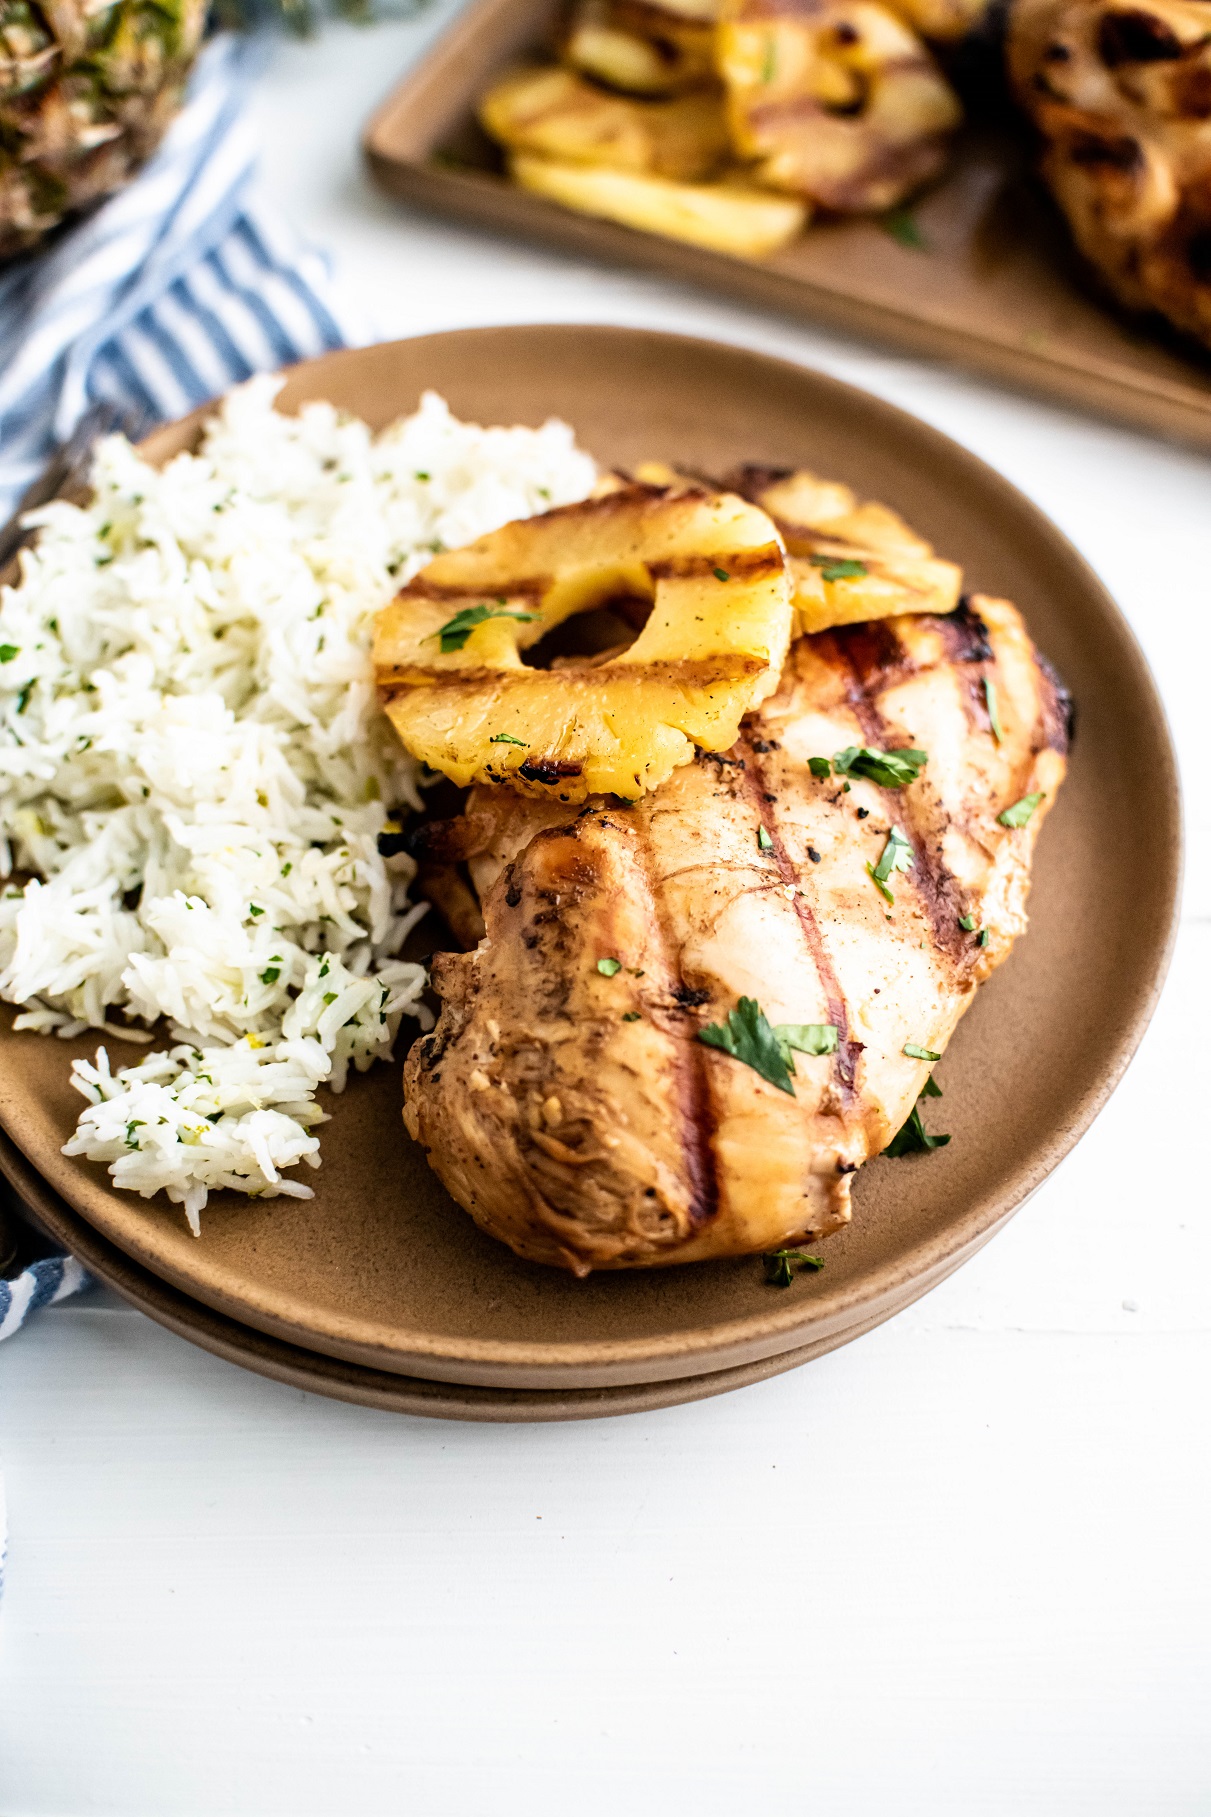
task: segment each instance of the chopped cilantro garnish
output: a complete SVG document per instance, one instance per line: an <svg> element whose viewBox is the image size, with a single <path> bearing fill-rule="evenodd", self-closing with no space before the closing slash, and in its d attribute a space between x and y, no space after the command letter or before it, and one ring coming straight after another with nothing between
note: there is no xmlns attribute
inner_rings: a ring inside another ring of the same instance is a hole
<svg viewBox="0 0 1211 1817"><path fill-rule="evenodd" d="M966 931L971 931L975 928L976 922L976 917L972 914L967 914L959 918L958 926Z"/></svg>
<svg viewBox="0 0 1211 1817"><path fill-rule="evenodd" d="M838 774L846 774L871 780L883 787L902 788L915 781L928 761L928 754L923 750L912 748L881 751L868 747L851 746L834 755L833 764Z"/></svg>
<svg viewBox="0 0 1211 1817"><path fill-rule="evenodd" d="M698 1038L702 1043L719 1049L752 1068L779 1090L794 1095L788 1052L754 999L741 996L735 1010L729 1012L726 1024L710 1024L699 1031Z"/></svg>
<svg viewBox="0 0 1211 1817"><path fill-rule="evenodd" d="M630 1011L623 1014L621 1021L628 1023L634 1022L641 1019L641 1012L637 1011Z"/></svg>
<svg viewBox="0 0 1211 1817"><path fill-rule="evenodd" d="M772 848L773 842L768 832L764 826L759 826L757 832L757 840L759 848L764 851L768 851Z"/></svg>
<svg viewBox="0 0 1211 1817"><path fill-rule="evenodd" d="M820 568L824 581L831 582L842 579L863 577L868 574L868 567L860 560L821 555L813 555L808 558L812 565Z"/></svg>
<svg viewBox="0 0 1211 1817"><path fill-rule="evenodd" d="M505 733L499 733L491 736L488 742L492 744L507 744L516 746L520 748L527 748L525 742Z"/></svg>
<svg viewBox="0 0 1211 1817"><path fill-rule="evenodd" d="M897 871L907 871L914 861L914 852L911 844L894 825L890 830L882 853L876 865L866 864L867 871L887 901L893 904L895 899L887 884L887 879Z"/></svg>
<svg viewBox="0 0 1211 1817"><path fill-rule="evenodd" d="M254 919L264 914L264 908L255 904L249 904L249 913Z"/></svg>
<svg viewBox="0 0 1211 1817"><path fill-rule="evenodd" d="M986 927L981 929L977 939L977 945L984 949L989 943L989 931Z"/></svg>
<svg viewBox="0 0 1211 1817"><path fill-rule="evenodd" d="M326 1006L329 1005L336 1000L338 993L334 991L323 994L323 1001Z"/></svg>
<svg viewBox="0 0 1211 1817"><path fill-rule="evenodd" d="M992 733L997 744L1003 742L1003 729L1000 721L997 690L994 682L991 677L984 676L984 689L988 714Z"/></svg>
<svg viewBox="0 0 1211 1817"><path fill-rule="evenodd" d="M912 1042L906 1042L902 1051L906 1057L932 1062L940 1060L941 1054L916 1043Z"/></svg>
<svg viewBox="0 0 1211 1817"><path fill-rule="evenodd" d="M838 1032L834 1024L781 1024L774 1027L774 1033L787 1049L793 1049L810 1056L817 1057L837 1052Z"/></svg>
<svg viewBox="0 0 1211 1817"><path fill-rule="evenodd" d="M23 714L28 704L34 684L31 680L23 686L17 695L15 709L18 715Z"/></svg>
<svg viewBox="0 0 1211 1817"><path fill-rule="evenodd" d="M607 957L597 960L597 971L605 977L614 977L622 968L620 960L614 957Z"/></svg>
<svg viewBox="0 0 1211 1817"><path fill-rule="evenodd" d="M1029 793L1001 812L997 817L998 823L1008 828L1020 828L1027 825L1044 796L1042 791Z"/></svg>
<svg viewBox="0 0 1211 1817"><path fill-rule="evenodd" d="M431 477L430 472L417 470L414 476L417 481L422 482L429 482Z"/></svg>
<svg viewBox="0 0 1211 1817"><path fill-rule="evenodd" d="M270 965L259 976L262 983L268 985L276 983L280 977L280 966L274 965Z"/></svg>
<svg viewBox="0 0 1211 1817"><path fill-rule="evenodd" d="M721 582L725 582L729 580L730 576L729 572L719 567L715 567L713 571L715 578Z"/></svg>
<svg viewBox="0 0 1211 1817"><path fill-rule="evenodd" d="M698 1038L704 1043L718 1048L751 1067L779 1089L794 1095L792 1050L816 1057L836 1052L838 1044L837 1028L831 1024L770 1024L754 999L742 997L724 1025L712 1024L700 1031Z"/></svg>
<svg viewBox="0 0 1211 1817"><path fill-rule="evenodd" d="M824 1268L824 1260L801 1251L785 1249L764 1254L762 1259L765 1270L766 1284L782 1288L790 1287L792 1280L792 1263L811 1272L818 1272Z"/></svg>
<svg viewBox="0 0 1211 1817"><path fill-rule="evenodd" d="M927 243L920 227L913 215L905 208L891 210L880 217L879 223L887 233L901 244L915 250L926 250Z"/></svg>
<svg viewBox="0 0 1211 1817"><path fill-rule="evenodd" d="M951 1138L948 1134L935 1136L929 1134L924 1128L918 1108L915 1104L906 1122L882 1152L888 1158L898 1158L908 1154L925 1153L948 1144Z"/></svg>
<svg viewBox="0 0 1211 1817"><path fill-rule="evenodd" d="M532 622L537 615L530 613L495 610L484 603L471 607L462 609L435 633L429 634L440 639L440 649L443 654L452 653L462 650L474 628L490 619L509 618L522 622Z"/></svg>
<svg viewBox="0 0 1211 1817"><path fill-rule="evenodd" d="M8 643L0 644L0 663L6 664L14 659L20 652L20 646L16 646Z"/></svg>
<svg viewBox="0 0 1211 1817"><path fill-rule="evenodd" d="M918 1101L925 1098L940 1098L944 1095L932 1074L927 1076L921 1091L918 1095Z"/></svg>
<svg viewBox="0 0 1211 1817"><path fill-rule="evenodd" d="M828 759L821 757L813 757L808 759L808 766L812 774L819 779L824 780L828 779L831 773L831 766Z"/></svg>

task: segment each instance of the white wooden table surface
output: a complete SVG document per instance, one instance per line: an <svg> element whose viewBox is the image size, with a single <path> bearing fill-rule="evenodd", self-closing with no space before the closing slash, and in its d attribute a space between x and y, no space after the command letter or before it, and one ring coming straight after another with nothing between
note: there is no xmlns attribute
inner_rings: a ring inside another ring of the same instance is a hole
<svg viewBox="0 0 1211 1817"><path fill-rule="evenodd" d="M1190 843L1184 921L1167 993L1135 1064L1101 1121L1013 1225L953 1280L877 1332L801 1371L723 1399L618 1421L535 1428L431 1424L344 1406L268 1383L208 1357L101 1293L47 1312L0 1352L0 1436L11 1532L8 1585L0 1621L0 1814L4 1817L497 1817L842 1814L846 1817L1204 1817L1211 1809L1211 1477L1206 1446L1211 1350L1208 1142L1211 1033L1211 460L633 275L604 271L410 216L368 188L354 150L361 119L440 21L437 15L281 48L259 92L267 186L314 237L331 247L388 336L491 321L586 320L672 327L773 350L869 386L969 445L1040 502L1088 557L1124 607L1157 673L1184 761ZM1133 864L1126 822L1106 867Z"/></svg>

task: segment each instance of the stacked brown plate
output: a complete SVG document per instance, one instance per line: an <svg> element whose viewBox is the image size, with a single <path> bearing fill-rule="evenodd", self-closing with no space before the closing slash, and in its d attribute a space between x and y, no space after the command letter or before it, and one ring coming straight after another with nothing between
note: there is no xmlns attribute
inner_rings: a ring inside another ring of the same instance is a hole
<svg viewBox="0 0 1211 1817"><path fill-rule="evenodd" d="M314 1200L212 1198L198 1241L174 1208L113 1191L104 1169L62 1156L80 1104L68 1081L70 1058L93 1050L96 1037L66 1043L0 1031L0 1166L43 1221L102 1278L170 1329L256 1371L347 1400L436 1416L494 1420L586 1417L700 1398L793 1367L866 1331L928 1290L983 1244L1055 1167L1107 1100L1145 1029L1169 961L1180 873L1180 815L1173 755L1155 687L1126 623L1079 556L1030 502L964 450L891 406L813 372L731 348L655 333L576 326L473 330L332 355L292 373L279 407L323 397L381 426L415 407L421 390L434 387L466 419L535 425L557 413L599 459L626 467L654 457L693 471L721 471L741 460L817 469L891 504L965 570L969 587L1013 598L1078 701L1078 729L1068 781L1039 841L1028 934L966 1015L938 1071L952 1143L931 1155L869 1164L857 1181L853 1225L827 1242L823 1272L771 1289L755 1259L576 1280L523 1262L484 1236L448 1198L401 1126L399 1066L377 1068L332 1101ZM147 451L160 460L192 443L197 417L153 436ZM1132 863L1111 862L1127 825L1132 829ZM109 1042L116 1063L134 1055Z"/></svg>

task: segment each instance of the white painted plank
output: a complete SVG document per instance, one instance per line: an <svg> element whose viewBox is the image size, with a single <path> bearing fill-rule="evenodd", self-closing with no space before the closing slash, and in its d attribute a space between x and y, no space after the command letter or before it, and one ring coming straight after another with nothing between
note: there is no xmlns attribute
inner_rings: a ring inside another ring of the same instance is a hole
<svg viewBox="0 0 1211 1817"><path fill-rule="evenodd" d="M1207 1563L1208 1461L1188 1422L1188 1384L1207 1379L1205 1335L1061 1336L913 1332L901 1322L790 1377L696 1408L561 1428L444 1427L341 1406L265 1383L196 1352L132 1314L50 1313L12 1348L0 1390L14 1544L0 1664L0 1807L7 1813L230 1813L539 1813L822 1811L1119 1817L1207 1810L1206 1692L1211 1661Z"/></svg>

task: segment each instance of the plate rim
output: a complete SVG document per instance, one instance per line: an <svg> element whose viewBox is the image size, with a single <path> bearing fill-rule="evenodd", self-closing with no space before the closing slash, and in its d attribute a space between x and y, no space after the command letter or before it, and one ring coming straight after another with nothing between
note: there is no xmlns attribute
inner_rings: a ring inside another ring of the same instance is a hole
<svg viewBox="0 0 1211 1817"><path fill-rule="evenodd" d="M816 387L913 437L922 451L974 473L990 502L1009 514L1050 558L1074 571L1117 635L1141 704L1154 723L1165 764L1165 776L1153 775L1153 799L1171 834L1164 846L1168 868L1167 924L1153 946L1152 963L1093 1080L1073 1107L1062 1128L1036 1147L1008 1186L990 1186L969 1202L964 1212L908 1252L885 1258L829 1297L828 1311L813 1319L811 1299L795 1296L792 1303L659 1337L539 1343L497 1339L447 1339L399 1328L389 1350L364 1321L329 1314L322 1328L307 1328L307 1348L350 1361L438 1380L479 1383L526 1376L583 1384L681 1378L697 1373L707 1353L729 1368L797 1347L806 1330L823 1337L871 1311L886 1319L958 1266L1024 1203L1085 1133L1117 1087L1150 1021L1168 972L1180 916L1184 839L1179 777L1166 711L1142 648L1125 616L1092 567L1042 509L979 456L919 417L867 390L806 365L732 343L660 330L591 323L527 323L459 329L333 352L285 369L285 391L301 401L319 374L374 353L512 336L566 336L654 342L784 374L789 381ZM72 1196L72 1183L93 1177L100 1191L129 1210L129 1198L109 1186L99 1165L64 1163L56 1155L45 1177L72 1210L141 1265L213 1310L285 1341L298 1341L298 1323L186 1278L133 1239L108 1227ZM198 427L214 407L216 399L146 438L152 449ZM0 1101L0 1124L10 1135L7 1105Z"/></svg>
<svg viewBox="0 0 1211 1817"><path fill-rule="evenodd" d="M885 1320L880 1314L834 1337L740 1365L652 1382L588 1387L558 1386L543 1390L465 1384L435 1378L413 1377L309 1350L217 1311L142 1267L70 1209L7 1134L0 1132L0 1174L46 1230L63 1244L92 1274L156 1324L208 1353L265 1378L330 1399L408 1416L474 1423L564 1423L660 1410L720 1396L794 1370L869 1333Z"/></svg>

